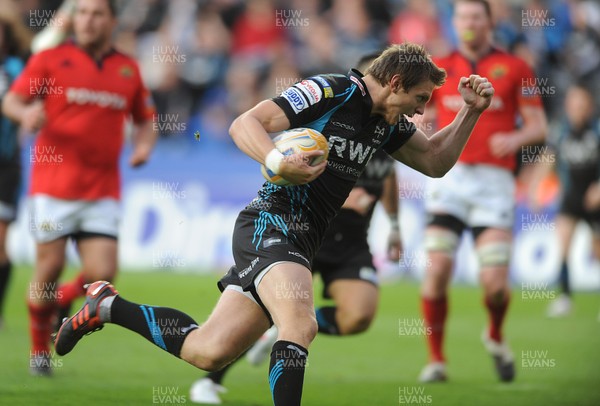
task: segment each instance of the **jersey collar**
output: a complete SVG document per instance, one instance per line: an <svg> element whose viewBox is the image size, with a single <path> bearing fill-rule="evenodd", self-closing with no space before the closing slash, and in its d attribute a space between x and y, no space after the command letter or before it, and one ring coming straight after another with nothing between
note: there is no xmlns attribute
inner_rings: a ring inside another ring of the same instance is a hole
<svg viewBox="0 0 600 406"><path fill-rule="evenodd" d="M351 82L353 82L358 88L361 93L363 103L365 104L367 108L365 111L367 112L366 117L370 116L370 111L371 113L373 103L367 87L365 83L362 79L364 75L358 70L353 68L348 72L348 76Z"/></svg>
<svg viewBox="0 0 600 406"><path fill-rule="evenodd" d="M470 63L477 63L487 58L492 55L499 53L502 53L503 51L496 47L492 45L487 53L482 56L477 60L476 61L472 61L463 54L461 53L459 49L454 49L454 53Z"/></svg>
<svg viewBox="0 0 600 406"><path fill-rule="evenodd" d="M104 61L109 57L118 52L116 50L112 45L109 50L98 59L94 59L90 54L77 44L73 38L71 38L66 42L72 45L78 49L88 57L93 60L94 63L101 69Z"/></svg>

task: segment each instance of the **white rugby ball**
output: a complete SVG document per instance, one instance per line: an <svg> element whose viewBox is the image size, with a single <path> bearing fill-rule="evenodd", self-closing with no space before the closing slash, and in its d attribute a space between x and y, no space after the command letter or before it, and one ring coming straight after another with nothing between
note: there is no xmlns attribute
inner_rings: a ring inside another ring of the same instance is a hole
<svg viewBox="0 0 600 406"><path fill-rule="evenodd" d="M283 132L273 139L275 146L285 157L293 154L318 150L322 150L325 154L311 159L310 165L313 166L327 160L329 149L327 140L321 133L313 129L307 128L297 128ZM288 186L292 184L280 176L273 173L263 165L261 165L261 171L266 180L278 186Z"/></svg>

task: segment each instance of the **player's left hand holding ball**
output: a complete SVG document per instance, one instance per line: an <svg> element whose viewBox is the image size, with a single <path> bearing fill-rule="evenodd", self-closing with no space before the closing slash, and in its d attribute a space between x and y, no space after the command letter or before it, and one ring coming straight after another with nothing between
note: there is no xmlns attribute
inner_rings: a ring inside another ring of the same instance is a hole
<svg viewBox="0 0 600 406"><path fill-rule="evenodd" d="M313 150L315 151L310 151L292 154L284 157L280 165L279 175L291 183L297 185L309 183L323 173L327 165L327 160L311 166L309 163L316 157L324 155L324 152L320 150Z"/></svg>
<svg viewBox="0 0 600 406"><path fill-rule="evenodd" d="M458 90L467 106L477 111L483 112L490 105L494 92L494 88L487 78L480 77L479 75L471 75L468 77L462 77L459 82Z"/></svg>

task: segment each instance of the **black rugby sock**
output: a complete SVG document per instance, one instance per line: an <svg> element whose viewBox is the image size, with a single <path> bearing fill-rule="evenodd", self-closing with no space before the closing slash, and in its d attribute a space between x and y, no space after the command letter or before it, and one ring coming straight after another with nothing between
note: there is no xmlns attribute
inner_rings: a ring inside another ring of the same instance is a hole
<svg viewBox="0 0 600 406"><path fill-rule="evenodd" d="M301 402L304 374L307 361L308 351L301 346L292 342L280 340L275 343L272 348L269 372L269 382L274 404L276 406L299 406Z"/></svg>
<svg viewBox="0 0 600 406"><path fill-rule="evenodd" d="M0 265L0 317L3 313L3 305L5 297L7 287L10 279L11 271L12 267L10 261Z"/></svg>
<svg viewBox="0 0 600 406"><path fill-rule="evenodd" d="M205 377L209 379L215 383L221 385L224 377L229 368L234 365L237 361L237 360L222 368L221 370L209 372Z"/></svg>
<svg viewBox="0 0 600 406"><path fill-rule="evenodd" d="M568 296L571 296L571 293L569 277L569 271L567 261L566 263L566 260L561 263L561 265L559 277L559 281L562 293Z"/></svg>
<svg viewBox="0 0 600 406"><path fill-rule="evenodd" d="M135 304L124 299L119 296L115 296L110 309L110 323L116 324L138 333L162 349L178 357L179 357L184 340L191 331L198 328L198 324L188 315L178 310L169 308Z"/></svg>
<svg viewBox="0 0 600 406"><path fill-rule="evenodd" d="M335 316L337 311L336 307L331 306L329 307L322 307L316 309L316 316L318 325L318 329L319 333L330 335L340 335L339 328L337 324Z"/></svg>

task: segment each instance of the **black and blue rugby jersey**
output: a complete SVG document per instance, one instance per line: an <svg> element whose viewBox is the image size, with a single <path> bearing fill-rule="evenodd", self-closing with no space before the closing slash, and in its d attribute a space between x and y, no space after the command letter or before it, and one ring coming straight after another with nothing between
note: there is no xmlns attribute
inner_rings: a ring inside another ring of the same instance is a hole
<svg viewBox="0 0 600 406"><path fill-rule="evenodd" d="M273 100L285 113L291 124L291 128L308 127L321 132L329 142L329 155L327 168L317 179L306 185L282 187L266 182L255 199L245 209L256 211L255 230L252 243L258 251L264 233L269 225L278 228L292 242L313 258L331 221L339 210L372 156L380 149L391 154L400 148L415 132L415 127L404 118L400 119L397 125L391 126L380 115L371 115L372 100L359 72L352 69L347 75L331 74L310 77L293 85Z"/></svg>

